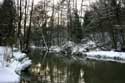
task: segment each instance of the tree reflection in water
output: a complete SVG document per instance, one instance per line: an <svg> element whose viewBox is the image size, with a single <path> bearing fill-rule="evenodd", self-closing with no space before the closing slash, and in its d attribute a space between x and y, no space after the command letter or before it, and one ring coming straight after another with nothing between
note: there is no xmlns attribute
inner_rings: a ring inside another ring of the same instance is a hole
<svg viewBox="0 0 125 83"><path fill-rule="evenodd" d="M124 79L125 75L125 64L117 63L113 62L109 62L95 61L89 61L89 64L92 64L85 68L87 69L84 69L84 75L85 83L125 83L125 77ZM95 63L93 64L91 63ZM93 66L91 65L95 65Z"/></svg>
<svg viewBox="0 0 125 83"><path fill-rule="evenodd" d="M32 51L31 55L30 55L33 61L32 67L28 70L30 71L28 75L28 72L23 73L22 76L22 83L125 83L125 78L124 80L125 74L125 64L124 64L109 62L96 61L88 60L87 59L86 64L82 64L77 61L74 60L74 62L71 58L67 58L63 56L59 57L58 56L60 55L55 56L54 54L48 54L45 59L44 62L42 60L44 53L43 51L42 53L37 50L33 50L35 51ZM27 77L26 76L27 74L28 76ZM26 78L28 77L30 78Z"/></svg>

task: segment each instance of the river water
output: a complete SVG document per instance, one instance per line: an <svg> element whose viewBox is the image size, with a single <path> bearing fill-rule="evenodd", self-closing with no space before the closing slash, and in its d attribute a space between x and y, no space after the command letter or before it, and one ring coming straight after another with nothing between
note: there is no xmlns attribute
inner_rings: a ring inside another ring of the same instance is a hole
<svg viewBox="0 0 125 83"><path fill-rule="evenodd" d="M31 54L29 55L32 60L32 64L33 63L31 67L28 71L22 72L22 82L20 83L125 83L125 64L118 63L114 62L106 62L102 61L88 60L77 60L72 58L68 56L64 56L59 54L57 55L53 54L49 54L45 52L41 52L41 50L35 49L37 50L32 50Z"/></svg>

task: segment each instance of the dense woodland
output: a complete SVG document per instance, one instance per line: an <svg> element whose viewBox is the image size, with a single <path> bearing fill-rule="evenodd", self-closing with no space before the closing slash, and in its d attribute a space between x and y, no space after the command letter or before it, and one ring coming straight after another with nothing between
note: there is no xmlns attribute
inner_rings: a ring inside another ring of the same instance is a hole
<svg viewBox="0 0 125 83"><path fill-rule="evenodd" d="M81 40L88 38L87 39L94 41L98 45L104 46L108 49L124 49L125 47L125 32L124 34L125 22L125 1L123 0L96 0L96 1L92 3L91 2L91 0L88 0L89 3L91 3L90 5L86 5L84 4L87 0L81 0L81 4L79 5L77 4L79 0L60 0L56 3L55 4L56 0L41 0L38 4L34 4L34 0L4 0L4 1L0 8L0 45L16 46L20 48L23 51L28 51L31 45L39 46L43 46L48 48L53 45L59 45L59 46L63 44L67 41L72 41L78 44L83 42L85 42Z"/></svg>

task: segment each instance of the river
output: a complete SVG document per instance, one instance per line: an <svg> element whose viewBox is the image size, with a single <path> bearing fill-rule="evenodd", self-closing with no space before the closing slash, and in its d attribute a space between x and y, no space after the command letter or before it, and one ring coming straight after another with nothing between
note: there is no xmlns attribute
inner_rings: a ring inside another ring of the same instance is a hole
<svg viewBox="0 0 125 83"><path fill-rule="evenodd" d="M21 78L22 77L21 83L125 83L125 64L124 64L113 62L98 61L92 60L86 60L82 59L85 61L74 60L70 57L61 55L59 54L57 55L53 54L49 54L45 52L41 52L41 50L37 49L31 51L30 55L29 55L32 60L32 64L33 63L31 67L28 71L22 72Z"/></svg>

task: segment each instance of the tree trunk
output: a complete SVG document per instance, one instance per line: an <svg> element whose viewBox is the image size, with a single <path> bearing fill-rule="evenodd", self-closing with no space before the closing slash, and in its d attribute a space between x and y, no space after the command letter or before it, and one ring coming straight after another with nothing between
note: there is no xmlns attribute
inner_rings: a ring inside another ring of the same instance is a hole
<svg viewBox="0 0 125 83"><path fill-rule="evenodd" d="M31 30L32 24L32 16L34 3L34 0L32 0L32 2L30 14L30 19L29 26L27 31L27 35L26 46L26 50L29 51L29 47L30 39Z"/></svg>

